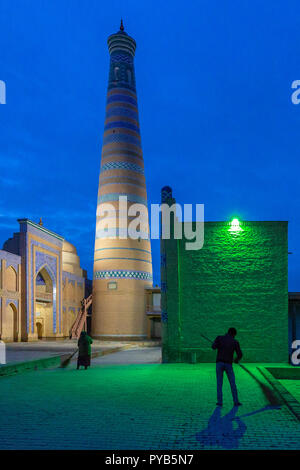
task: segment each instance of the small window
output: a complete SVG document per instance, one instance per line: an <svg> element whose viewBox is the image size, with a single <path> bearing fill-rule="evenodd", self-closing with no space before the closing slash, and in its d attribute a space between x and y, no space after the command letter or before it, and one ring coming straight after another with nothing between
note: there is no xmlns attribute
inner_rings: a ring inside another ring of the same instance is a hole
<svg viewBox="0 0 300 470"><path fill-rule="evenodd" d="M108 289L112 290L116 290L117 288L117 282L113 281L112 282L108 282L107 287Z"/></svg>
<svg viewBox="0 0 300 470"><path fill-rule="evenodd" d="M130 83L131 85L132 79L132 75L131 70L127 69L127 79L128 83Z"/></svg>
<svg viewBox="0 0 300 470"><path fill-rule="evenodd" d="M114 72L115 80L119 80L119 67L115 67L114 70Z"/></svg>

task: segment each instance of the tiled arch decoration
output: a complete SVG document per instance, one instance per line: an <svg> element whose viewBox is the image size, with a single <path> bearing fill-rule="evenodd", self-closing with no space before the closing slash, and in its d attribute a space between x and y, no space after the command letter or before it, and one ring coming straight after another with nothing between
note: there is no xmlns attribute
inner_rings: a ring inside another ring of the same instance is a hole
<svg viewBox="0 0 300 470"><path fill-rule="evenodd" d="M34 284L36 276L41 269L44 268L46 269L52 281L53 285L53 332L56 333L57 331L57 324L56 319L59 291L59 277L57 271L57 258L43 252L36 251L35 256L35 265L32 269L31 284L31 292L34 292ZM35 300L33 295L32 297L31 314L31 331L34 332L34 304ZM61 332L61 321L60 308L59 311L59 329ZM33 250L33 243L32 248Z"/></svg>
<svg viewBox="0 0 300 470"><path fill-rule="evenodd" d="M15 307L18 313L19 301L20 300L16 299L7 298L6 301L6 306L10 305L8 304L13 304Z"/></svg>

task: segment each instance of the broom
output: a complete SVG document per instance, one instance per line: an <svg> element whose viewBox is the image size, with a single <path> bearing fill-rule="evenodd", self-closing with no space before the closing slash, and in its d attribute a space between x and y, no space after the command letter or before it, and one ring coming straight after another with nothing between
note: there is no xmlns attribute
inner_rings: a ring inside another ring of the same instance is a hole
<svg viewBox="0 0 300 470"><path fill-rule="evenodd" d="M257 382L266 398L269 402L271 406L275 406L277 407L281 404L279 400L273 391L266 385L262 382L250 371L244 366L238 363L239 366L246 372ZM209 339L209 338L202 334L199 334L210 343L213 344L213 341Z"/></svg>
<svg viewBox="0 0 300 470"><path fill-rule="evenodd" d="M77 348L67 359L62 362L60 366L61 368L65 368L70 364L71 360L78 351L79 349Z"/></svg>

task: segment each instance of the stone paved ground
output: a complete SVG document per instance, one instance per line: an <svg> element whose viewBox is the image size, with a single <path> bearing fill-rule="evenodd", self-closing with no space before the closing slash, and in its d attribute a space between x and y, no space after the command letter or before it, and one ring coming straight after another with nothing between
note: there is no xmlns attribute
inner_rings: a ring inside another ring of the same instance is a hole
<svg viewBox="0 0 300 470"><path fill-rule="evenodd" d="M28 361L62 354L72 353L77 347L77 340L66 340L62 341L45 341L31 342L9 343L6 344L6 361L7 363ZM93 345L93 352L128 345L128 342L104 341L94 340Z"/></svg>
<svg viewBox="0 0 300 470"><path fill-rule="evenodd" d="M256 381L240 368L235 367L243 407L232 409L230 391L226 380L224 386L224 406L222 410L215 408L215 380L213 364L149 364L107 365L94 363L92 369L76 371L74 363L67 369L42 370L0 379L1 406L0 421L0 449L190 449L300 449L300 428L296 419L284 405L279 409L269 409L266 399Z"/></svg>
<svg viewBox="0 0 300 470"><path fill-rule="evenodd" d="M152 364L161 362L161 347L136 348L132 347L131 349L124 351L117 352L113 354L109 354L105 356L101 356L93 359L92 361L93 367L96 365L107 364L105 365L136 364Z"/></svg>

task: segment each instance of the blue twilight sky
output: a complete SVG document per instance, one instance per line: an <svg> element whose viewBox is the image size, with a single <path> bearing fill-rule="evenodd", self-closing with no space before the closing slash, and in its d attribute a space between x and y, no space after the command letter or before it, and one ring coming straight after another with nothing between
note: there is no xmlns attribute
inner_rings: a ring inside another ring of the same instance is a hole
<svg viewBox="0 0 300 470"><path fill-rule="evenodd" d="M96 204L109 60L106 40L108 35L118 30L121 14L124 20L125 30L137 40L137 48L135 61L140 118L149 203L159 203L161 186L171 185L178 203L205 203L205 220L228 220L234 213L247 220L289 220L289 282L289 289L300 291L300 174L299 169L300 137L300 107L291 103L291 83L300 78L300 2L291 0L230 0L173 1L28 0L0 0L0 80L5 80L7 88L7 104L0 107L0 245L18 229L17 218L25 216L37 222L41 215L46 227L59 233L76 245L83 266L92 275ZM159 244L156 240L153 244L154 282L159 283Z"/></svg>

